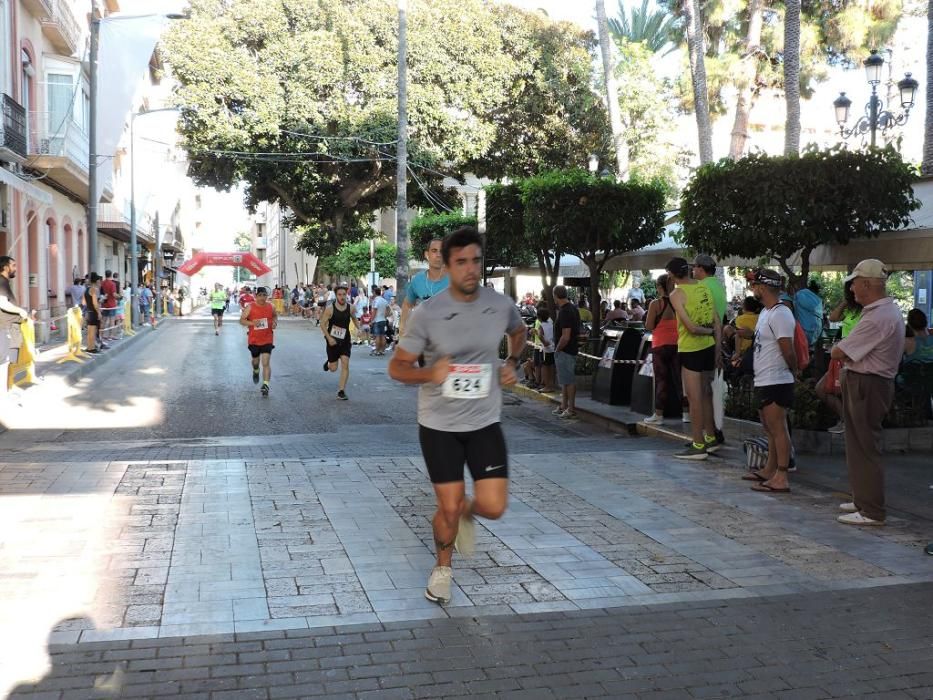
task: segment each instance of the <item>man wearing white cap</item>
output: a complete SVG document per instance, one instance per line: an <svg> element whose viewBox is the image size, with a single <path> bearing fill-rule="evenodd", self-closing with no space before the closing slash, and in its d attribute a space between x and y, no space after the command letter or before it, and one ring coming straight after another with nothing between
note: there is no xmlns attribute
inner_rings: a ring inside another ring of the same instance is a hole
<svg viewBox="0 0 933 700"><path fill-rule="evenodd" d="M837 518L840 522L851 525L872 526L883 525L885 520L884 476L881 461L882 423L894 399L894 381L905 347L905 323L900 310L886 292L887 270L881 260L867 259L860 262L845 281L852 282L851 288L857 302L864 307L860 322L849 335L834 346L831 356L845 363L842 379L844 418L847 428L845 436L847 464L854 501L839 506L844 513Z"/></svg>

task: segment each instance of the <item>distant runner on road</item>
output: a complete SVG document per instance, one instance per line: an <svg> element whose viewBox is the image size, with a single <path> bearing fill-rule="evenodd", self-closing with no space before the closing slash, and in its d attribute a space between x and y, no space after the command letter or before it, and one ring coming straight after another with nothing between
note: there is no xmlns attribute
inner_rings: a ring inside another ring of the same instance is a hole
<svg viewBox="0 0 933 700"><path fill-rule="evenodd" d="M354 308L348 303L347 296L348 288L344 285L338 285L336 289L336 299L325 308L321 321L321 327L326 343L327 359L324 364L324 371L336 372L339 364L340 370L337 398L341 400L348 400L345 390L349 375L349 365L352 345L350 331L351 321L354 317Z"/></svg>
<svg viewBox="0 0 933 700"><path fill-rule="evenodd" d="M240 324L248 328L248 346L252 359L252 375L254 383L259 383L260 362L262 366L263 380L261 390L263 396L269 396L271 373L271 353L274 348L273 339L273 332L277 324L277 315L273 306L268 300L268 290L264 287L257 287L255 301L247 306L241 313Z"/></svg>
<svg viewBox="0 0 933 700"><path fill-rule="evenodd" d="M407 384L420 384L418 404L419 437L423 456L436 494L437 509L432 521L437 558L425 591L425 598L443 605L451 600L452 552L455 542L459 553L468 555L473 551L474 535L473 515L497 520L506 510L508 486L508 462L506 445L500 426L501 386L514 384L517 380L515 369L525 343L526 328L513 301L491 289L480 286L483 256L482 239L475 229L464 226L444 238L441 254L450 282L449 289L433 296L415 309L388 367L390 377ZM474 483L475 498L471 503L465 496L464 463L469 467ZM505 334L509 335L509 358L503 363L499 358L499 346ZM421 354L425 356L427 367L414 366Z"/></svg>
<svg viewBox="0 0 933 700"><path fill-rule="evenodd" d="M219 331L222 326L224 312L228 301L228 295L223 289L221 283L215 283L214 289L211 293L210 298L211 312L215 330L215 335L219 335Z"/></svg>

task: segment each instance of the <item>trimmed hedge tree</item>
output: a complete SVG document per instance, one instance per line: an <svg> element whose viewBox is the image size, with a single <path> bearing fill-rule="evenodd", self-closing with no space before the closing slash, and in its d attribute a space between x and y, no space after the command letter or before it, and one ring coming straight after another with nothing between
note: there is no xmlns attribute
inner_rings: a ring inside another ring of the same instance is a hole
<svg viewBox="0 0 933 700"><path fill-rule="evenodd" d="M735 161L726 159L700 167L683 193L681 206L682 240L690 248L724 258L733 256L749 259L770 258L776 261L789 279L791 289L799 289L809 277L811 252L821 244L845 244L856 237L875 237L884 231L897 229L909 224L911 212L921 206L910 187L918 175L893 148L849 151L837 147L826 150L809 149L800 156L770 156L758 153ZM793 257L799 253L800 274L792 268Z"/></svg>
<svg viewBox="0 0 933 700"><path fill-rule="evenodd" d="M524 225L527 238L537 250L551 250L557 258L564 253L574 254L584 262L590 272L590 296L594 335L599 333L600 274L608 261L621 254L653 244L661 239L665 218L664 214L667 185L658 181L644 182L636 179L620 182L607 178L598 178L580 169L546 173L523 180L520 184L524 206ZM555 279L559 271L559 265L553 272Z"/></svg>

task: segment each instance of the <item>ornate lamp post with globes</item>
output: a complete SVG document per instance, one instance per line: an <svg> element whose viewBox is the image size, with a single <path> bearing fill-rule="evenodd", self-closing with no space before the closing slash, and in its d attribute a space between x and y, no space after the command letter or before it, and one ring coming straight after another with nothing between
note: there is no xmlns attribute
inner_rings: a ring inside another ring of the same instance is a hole
<svg viewBox="0 0 933 700"><path fill-rule="evenodd" d="M897 83L902 111L896 114L887 109L877 93L877 87L881 82L884 59L876 50L872 50L870 56L863 62L868 82L871 87L871 96L865 108L865 113L850 128L846 127L852 102L843 91L834 102L836 120L839 125L840 135L845 139L856 136L862 137L870 133L870 146L876 147L876 136L879 129L884 133L895 127L905 124L909 116L910 109L914 106L914 100L919 84L909 72Z"/></svg>

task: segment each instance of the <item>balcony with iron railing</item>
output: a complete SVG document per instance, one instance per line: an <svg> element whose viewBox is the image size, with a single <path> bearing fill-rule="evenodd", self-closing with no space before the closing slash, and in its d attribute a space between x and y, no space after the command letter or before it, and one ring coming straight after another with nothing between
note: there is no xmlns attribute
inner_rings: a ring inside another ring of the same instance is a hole
<svg viewBox="0 0 933 700"><path fill-rule="evenodd" d="M2 121L0 121L0 160L21 163L25 161L27 154L27 135L26 112L21 105L8 95L2 94Z"/></svg>
<svg viewBox="0 0 933 700"><path fill-rule="evenodd" d="M42 4L46 6L48 11L46 16L40 20L44 34L58 50L69 56L75 53L79 45L81 34L80 26L74 15L71 7L67 0L43 0Z"/></svg>

